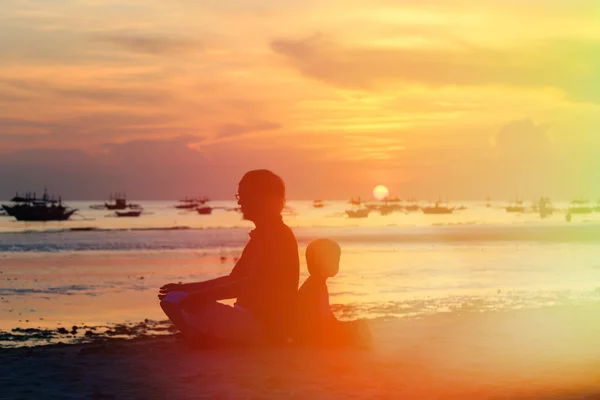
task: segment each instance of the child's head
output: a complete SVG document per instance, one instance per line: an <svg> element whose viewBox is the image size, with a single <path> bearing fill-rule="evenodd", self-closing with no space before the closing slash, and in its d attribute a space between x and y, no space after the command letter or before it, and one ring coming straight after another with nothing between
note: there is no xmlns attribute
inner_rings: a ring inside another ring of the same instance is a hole
<svg viewBox="0 0 600 400"><path fill-rule="evenodd" d="M339 265L341 253L341 248L335 241L322 238L311 241L308 245L306 251L306 258L308 270L311 276L318 276L326 279L336 275L339 270Z"/></svg>

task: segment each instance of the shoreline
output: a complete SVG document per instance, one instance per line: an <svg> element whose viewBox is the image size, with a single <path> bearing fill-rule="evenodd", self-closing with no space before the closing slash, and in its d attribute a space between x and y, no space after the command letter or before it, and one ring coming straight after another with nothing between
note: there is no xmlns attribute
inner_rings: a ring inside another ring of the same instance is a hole
<svg viewBox="0 0 600 400"><path fill-rule="evenodd" d="M115 399L168 397L172 399L213 398L294 398L350 398L467 399L519 397L554 399L600 396L597 384L600 379L600 322L596 317L600 310L600 304L579 307L566 306L508 312L437 315L415 319L370 321L376 345L372 351L308 349L292 347L274 349L217 349L188 351L175 335L129 340L109 340L101 343L1 349L0 380L9 398L96 398Z"/></svg>

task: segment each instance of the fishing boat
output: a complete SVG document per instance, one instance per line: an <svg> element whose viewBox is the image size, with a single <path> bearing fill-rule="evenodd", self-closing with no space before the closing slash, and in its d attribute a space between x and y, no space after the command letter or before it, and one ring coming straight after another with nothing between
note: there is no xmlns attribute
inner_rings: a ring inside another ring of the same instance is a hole
<svg viewBox="0 0 600 400"><path fill-rule="evenodd" d="M421 208L418 204L416 199L411 197L411 198L408 199L408 204L407 204L403 207L405 211L410 212L415 212L420 210Z"/></svg>
<svg viewBox="0 0 600 400"><path fill-rule="evenodd" d="M201 206L205 204L210 200L206 197L206 196L204 197L198 197L190 198L186 197L183 199L179 200L180 204L175 205L175 208L180 209L186 209L191 210L196 209Z"/></svg>
<svg viewBox="0 0 600 400"><path fill-rule="evenodd" d="M439 201L438 200L433 207L429 206L430 207L422 207L422 210L424 214L450 214L454 211L454 207L450 208L451 207L447 207L441 206Z"/></svg>
<svg viewBox="0 0 600 400"><path fill-rule="evenodd" d="M508 213L523 213L525 212L525 208L523 205L523 200L519 198L516 198L513 202L513 203L506 207L505 210Z"/></svg>
<svg viewBox="0 0 600 400"><path fill-rule="evenodd" d="M388 215L397 210L397 207L394 205L389 205L385 204L378 207L377 208L377 209L382 216Z"/></svg>
<svg viewBox="0 0 600 400"><path fill-rule="evenodd" d="M313 203L313 207L316 208L322 208L326 205L323 202L323 200L314 200Z"/></svg>
<svg viewBox="0 0 600 400"><path fill-rule="evenodd" d="M139 217L141 214L143 210L132 210L130 211L115 211L117 216L120 217Z"/></svg>
<svg viewBox="0 0 600 400"><path fill-rule="evenodd" d="M212 212L213 208L208 206L203 206L201 207L197 207L196 210L200 215L207 215L212 214Z"/></svg>
<svg viewBox="0 0 600 400"><path fill-rule="evenodd" d="M137 204L128 203L126 197L124 193L118 193L114 194L110 193L110 203L105 202L104 207L109 210L124 210L128 208L133 209L138 209L142 207Z"/></svg>
<svg viewBox="0 0 600 400"><path fill-rule="evenodd" d="M541 218L545 218L552 215L554 211L554 208L549 197L541 197L538 201L534 203L532 207L535 212L539 212L539 214Z"/></svg>
<svg viewBox="0 0 600 400"><path fill-rule="evenodd" d="M360 206L363 203L360 197L356 197L358 198L351 198L349 201L349 203L356 206Z"/></svg>
<svg viewBox="0 0 600 400"><path fill-rule="evenodd" d="M386 202L391 203L398 203L402 201L402 199L397 196L389 196L385 198Z"/></svg>
<svg viewBox="0 0 600 400"><path fill-rule="evenodd" d="M577 199L570 202L569 204L568 213L573 214L589 214L593 212L594 208L593 207L589 205L589 200L581 198L582 199Z"/></svg>
<svg viewBox="0 0 600 400"><path fill-rule="evenodd" d="M34 193L29 192L22 196L17 195L11 199L14 205L7 205L3 204L2 207L8 215L14 217L20 221L61 221L68 220L77 210L63 205L60 195L57 200L47 194L45 189L43 196L38 199Z"/></svg>
<svg viewBox="0 0 600 400"><path fill-rule="evenodd" d="M360 209L351 210L347 210L345 211L346 215L350 218L364 218L368 217L370 210L367 208L358 208Z"/></svg>

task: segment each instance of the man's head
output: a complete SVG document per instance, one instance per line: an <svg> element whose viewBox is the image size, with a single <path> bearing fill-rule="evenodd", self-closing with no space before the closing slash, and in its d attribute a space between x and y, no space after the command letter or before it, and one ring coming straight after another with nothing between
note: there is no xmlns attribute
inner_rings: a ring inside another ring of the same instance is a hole
<svg viewBox="0 0 600 400"><path fill-rule="evenodd" d="M306 252L306 258L308 270L311 276L315 276L327 279L327 278L335 276L339 270L339 265L341 253L341 247L334 241L329 239L321 238L310 242L307 247Z"/></svg>
<svg viewBox="0 0 600 400"><path fill-rule="evenodd" d="M244 175L239 183L238 188L237 200L245 219L256 222L257 219L269 218L280 214L285 204L285 185L282 179L271 171L263 169L249 171Z"/></svg>

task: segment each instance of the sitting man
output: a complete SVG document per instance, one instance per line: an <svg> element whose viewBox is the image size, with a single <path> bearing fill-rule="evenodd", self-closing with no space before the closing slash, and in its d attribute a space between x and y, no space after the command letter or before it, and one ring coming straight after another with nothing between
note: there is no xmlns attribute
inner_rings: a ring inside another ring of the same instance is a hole
<svg viewBox="0 0 600 400"><path fill-rule="evenodd" d="M187 342L196 346L209 346L216 343L255 345L285 343L291 334L295 302L299 278L299 261L297 241L291 229L282 222L281 212L285 204L285 186L282 179L269 170L253 170L245 174L239 183L237 198L244 219L251 221L257 226L250 233L250 239L246 245L240 258L229 275L202 282L182 284L168 284L161 287L159 295L161 307L172 322L182 333ZM224 305L217 300L237 298L234 306Z"/></svg>

